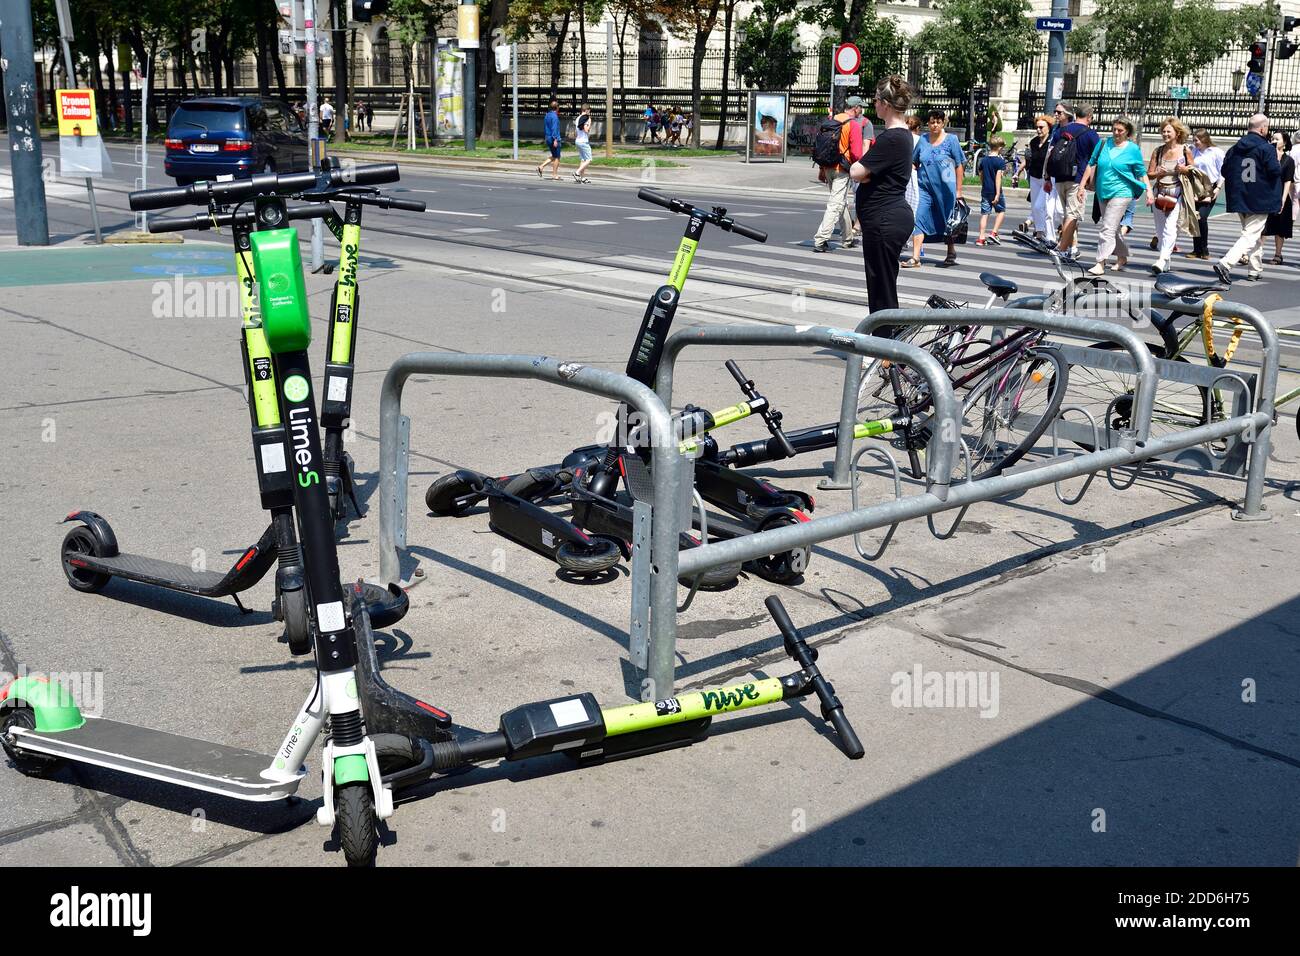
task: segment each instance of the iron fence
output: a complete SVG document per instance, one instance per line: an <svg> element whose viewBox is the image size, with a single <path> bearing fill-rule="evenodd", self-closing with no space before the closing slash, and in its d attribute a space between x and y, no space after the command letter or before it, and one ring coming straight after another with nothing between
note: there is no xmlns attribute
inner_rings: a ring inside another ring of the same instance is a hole
<svg viewBox="0 0 1300 956"><path fill-rule="evenodd" d="M1061 98L1067 102L1094 107L1099 122L1107 123L1119 115L1142 116L1144 132L1157 132L1164 117L1175 114L1191 127L1204 127L1216 135L1238 135L1244 130L1246 119L1259 109L1259 96L1249 91L1244 68L1251 54L1245 48L1227 53L1216 62L1199 71L1146 78L1138 65L1093 53L1067 53ZM1287 128L1300 125L1300 58L1275 62L1264 91L1264 110ZM1043 112L1046 82L1046 55L1031 60L1022 67L1018 109L1019 128L1032 128L1034 116ZM1186 88L1187 98L1174 98L1172 90Z"/></svg>

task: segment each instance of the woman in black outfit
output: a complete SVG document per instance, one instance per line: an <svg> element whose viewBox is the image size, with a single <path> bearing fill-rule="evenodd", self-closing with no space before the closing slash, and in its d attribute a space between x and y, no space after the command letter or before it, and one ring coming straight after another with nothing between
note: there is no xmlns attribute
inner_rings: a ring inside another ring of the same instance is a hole
<svg viewBox="0 0 1300 956"><path fill-rule="evenodd" d="M850 170L851 179L857 182L856 209L862 232L862 245L870 313L898 308L897 284L900 254L914 227L913 211L904 197L911 178L914 141L905 119L913 93L902 76L890 75L879 81L875 94L875 111L884 127L862 159L854 163Z"/></svg>

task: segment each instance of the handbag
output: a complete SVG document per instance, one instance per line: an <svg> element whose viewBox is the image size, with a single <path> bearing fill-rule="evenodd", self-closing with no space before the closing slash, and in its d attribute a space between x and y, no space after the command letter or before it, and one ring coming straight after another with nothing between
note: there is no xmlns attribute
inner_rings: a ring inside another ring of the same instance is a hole
<svg viewBox="0 0 1300 956"><path fill-rule="evenodd" d="M1159 195L1154 198L1154 205L1162 211L1167 213L1175 209L1178 204L1177 198L1173 196Z"/></svg>

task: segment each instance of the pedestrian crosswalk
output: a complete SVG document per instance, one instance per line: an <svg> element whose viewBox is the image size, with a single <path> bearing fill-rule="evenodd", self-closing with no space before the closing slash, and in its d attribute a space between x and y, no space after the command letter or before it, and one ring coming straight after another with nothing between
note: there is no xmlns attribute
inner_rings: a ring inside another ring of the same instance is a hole
<svg viewBox="0 0 1300 956"><path fill-rule="evenodd" d="M724 248L696 249L693 277L737 284L760 283L842 296L847 300L865 302L865 275L860 251L839 249L829 254L813 255L809 239L780 244L740 243ZM899 294L903 305L919 305L933 294L982 306L989 296L978 275L987 271L1016 282L1020 294L1043 294L1060 288L1062 279L1051 259L1015 242L1007 232L1001 245L978 247L973 242L957 247L957 265L948 268L940 265L947 250L940 244L928 244L921 268L899 270ZM1209 246L1211 261L1187 259L1185 253L1191 250L1191 240L1184 236L1169 266L1179 275L1213 277L1211 263L1225 254L1238 235L1232 224L1226 222L1216 230L1212 228ZM1149 232L1138 227L1130 238L1131 256L1128 268L1108 275L1120 282L1150 282L1156 253L1148 248ZM671 261L652 256L611 254L600 260L611 264L667 271ZM1063 266L1065 275L1072 276L1091 266L1095 259L1095 239L1085 227L1078 267ZM1300 279L1294 265L1278 267L1266 264L1263 278L1249 287ZM1245 268L1236 269L1237 280L1245 280Z"/></svg>

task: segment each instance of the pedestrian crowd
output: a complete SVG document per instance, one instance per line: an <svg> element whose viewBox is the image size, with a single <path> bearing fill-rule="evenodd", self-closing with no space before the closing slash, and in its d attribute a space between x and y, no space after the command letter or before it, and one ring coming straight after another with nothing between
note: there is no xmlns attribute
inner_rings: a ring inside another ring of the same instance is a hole
<svg viewBox="0 0 1300 956"><path fill-rule="evenodd" d="M1250 116L1245 134L1224 150L1205 128L1190 130L1178 116L1164 118L1154 148L1144 157L1132 119L1116 117L1106 134L1094 129L1092 109L1061 102L1047 115L1036 116L1033 133L1022 151L1009 150L1003 138L993 137L975 169L981 194L977 247L1001 244L1008 184L1028 178L1029 218L1017 228L1052 246L1063 260L1080 259L1079 230L1086 217L1096 224L1097 246L1091 276L1126 269L1131 254L1128 239L1139 202L1150 210L1155 234L1149 242L1157 257L1149 269L1156 275L1169 270L1178 252L1193 260L1209 260L1210 215L1222 198L1239 231L1228 253L1211 264L1219 280L1229 283L1235 267L1246 266L1249 280L1263 274L1266 239L1274 239L1270 264L1280 265L1300 209L1300 134L1273 130L1265 114ZM838 226L841 249L862 244L871 311L897 306L897 269L922 267L925 243L944 243L943 267L957 264L957 246L968 241L970 208L964 197L967 157L943 110L931 109L922 118L909 110L913 91L901 77L889 76L877 86L873 112L885 125L878 135L859 96L847 97L842 109L820 122L811 153L827 192L826 210L812 240L813 252L827 253ZM1185 253L1178 245L1180 234L1192 240Z"/></svg>

